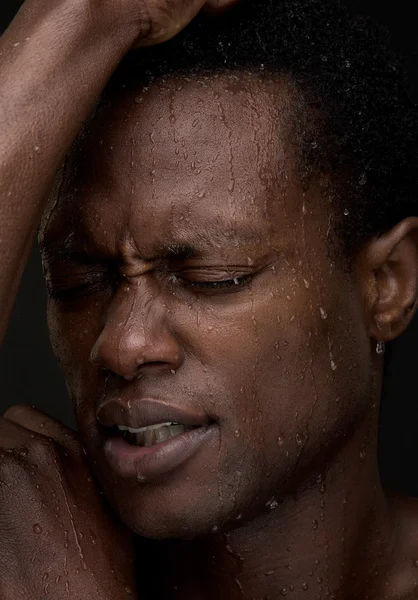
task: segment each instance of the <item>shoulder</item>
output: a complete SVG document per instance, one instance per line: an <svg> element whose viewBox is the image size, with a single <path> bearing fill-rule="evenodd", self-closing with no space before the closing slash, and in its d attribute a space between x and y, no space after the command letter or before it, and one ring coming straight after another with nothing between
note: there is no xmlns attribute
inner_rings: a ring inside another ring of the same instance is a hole
<svg viewBox="0 0 418 600"><path fill-rule="evenodd" d="M395 525L392 544L393 551L391 555L391 563L388 568L385 584L386 592L384 597L402 600L418 600L418 498L411 498L393 494L390 498L390 509L393 521Z"/></svg>

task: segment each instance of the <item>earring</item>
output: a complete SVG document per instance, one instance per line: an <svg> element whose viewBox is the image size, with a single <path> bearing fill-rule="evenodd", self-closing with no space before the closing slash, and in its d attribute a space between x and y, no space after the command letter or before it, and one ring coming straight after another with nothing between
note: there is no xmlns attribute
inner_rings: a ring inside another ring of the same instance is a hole
<svg viewBox="0 0 418 600"><path fill-rule="evenodd" d="M385 342L381 341L380 340L377 344L376 349L376 353L379 355L383 355L385 352Z"/></svg>

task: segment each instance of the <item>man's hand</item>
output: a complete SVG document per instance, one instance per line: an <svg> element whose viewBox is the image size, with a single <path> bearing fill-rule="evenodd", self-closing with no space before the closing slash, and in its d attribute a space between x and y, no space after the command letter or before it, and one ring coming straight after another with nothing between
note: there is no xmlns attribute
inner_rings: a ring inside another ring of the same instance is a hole
<svg viewBox="0 0 418 600"><path fill-rule="evenodd" d="M0 421L0 596L2 600L38 600L42 598L82 600L120 600L136 597L132 534L113 518L94 482L81 447L74 432L37 410L29 407L21 406L9 409Z"/></svg>
<svg viewBox="0 0 418 600"><path fill-rule="evenodd" d="M140 37L136 46L148 46L155 45L168 40L173 37L183 29L196 15L203 7L207 10L214 13L219 12L235 4L238 0L140 0L143 13L146 25L143 28L144 32Z"/></svg>

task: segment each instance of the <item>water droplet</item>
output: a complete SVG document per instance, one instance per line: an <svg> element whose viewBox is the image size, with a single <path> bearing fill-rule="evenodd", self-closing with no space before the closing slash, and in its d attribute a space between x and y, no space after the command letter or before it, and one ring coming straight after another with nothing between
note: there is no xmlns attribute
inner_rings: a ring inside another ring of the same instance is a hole
<svg viewBox="0 0 418 600"><path fill-rule="evenodd" d="M302 585L302 589L305 591L307 591L309 588L308 584L305 581Z"/></svg>
<svg viewBox="0 0 418 600"><path fill-rule="evenodd" d="M359 179L359 184L362 186L366 185L368 180L367 175L366 173L362 173Z"/></svg>
<svg viewBox="0 0 418 600"><path fill-rule="evenodd" d="M43 533L42 532L42 528L39 523L35 523L33 526L33 529L34 533L39 534Z"/></svg>
<svg viewBox="0 0 418 600"><path fill-rule="evenodd" d="M285 588L282 588L280 593L281 593L282 596L286 596L288 594L289 590L287 587L283 587Z"/></svg>
<svg viewBox="0 0 418 600"><path fill-rule="evenodd" d="M234 433L234 434L236 438L240 438L241 437L241 433L239 429L236 429Z"/></svg>
<svg viewBox="0 0 418 600"><path fill-rule="evenodd" d="M348 216L350 214L348 209L345 209L344 212L344 216Z"/></svg>
<svg viewBox="0 0 418 600"><path fill-rule="evenodd" d="M325 320L328 318L328 315L326 311L321 306L320 308L320 314L322 319Z"/></svg>
<svg viewBox="0 0 418 600"><path fill-rule="evenodd" d="M281 435L279 435L277 439L277 442L278 446L282 447L284 444L284 437Z"/></svg>
<svg viewBox="0 0 418 600"><path fill-rule="evenodd" d="M363 462L364 462L364 461L366 457L366 453L363 451L362 450L359 454L360 461Z"/></svg>
<svg viewBox="0 0 418 600"><path fill-rule="evenodd" d="M295 437L297 445L300 446L302 446L304 444L305 440L304 436L298 433L297 433Z"/></svg>
<svg viewBox="0 0 418 600"><path fill-rule="evenodd" d="M275 510L278 506L279 505L276 499L273 496L266 504L266 508L268 508L270 510Z"/></svg>

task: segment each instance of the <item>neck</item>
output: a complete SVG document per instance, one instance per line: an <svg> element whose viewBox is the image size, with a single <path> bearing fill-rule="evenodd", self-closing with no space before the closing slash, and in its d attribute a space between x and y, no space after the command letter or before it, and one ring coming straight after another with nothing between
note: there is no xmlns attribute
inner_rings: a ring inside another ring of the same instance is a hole
<svg viewBox="0 0 418 600"><path fill-rule="evenodd" d="M326 473L311 473L309 479L296 491L284 498L276 508L229 533L216 535L195 542L173 541L157 544L160 564L168 575L165 579L163 597L199 600L214 598L222 600L249 600L255 598L301 597L302 590L304 600L327 597L341 600L365 597L374 598L371 590L379 588L379 582L388 566L393 548L393 528L391 513L380 483L377 464L376 434L370 436L370 431L377 431L374 415L356 429L355 433L328 464Z"/></svg>

